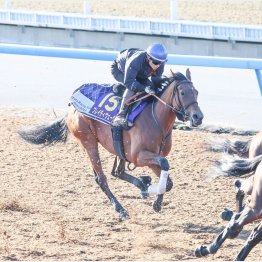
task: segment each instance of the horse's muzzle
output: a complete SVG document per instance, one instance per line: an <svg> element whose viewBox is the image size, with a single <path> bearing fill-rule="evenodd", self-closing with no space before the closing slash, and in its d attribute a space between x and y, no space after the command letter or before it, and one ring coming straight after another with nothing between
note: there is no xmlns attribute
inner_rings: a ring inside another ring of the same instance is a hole
<svg viewBox="0 0 262 262"><path fill-rule="evenodd" d="M191 116L190 118L190 122L193 127L196 127L202 124L202 121L204 116L202 112L201 111L200 109L198 112L194 112Z"/></svg>

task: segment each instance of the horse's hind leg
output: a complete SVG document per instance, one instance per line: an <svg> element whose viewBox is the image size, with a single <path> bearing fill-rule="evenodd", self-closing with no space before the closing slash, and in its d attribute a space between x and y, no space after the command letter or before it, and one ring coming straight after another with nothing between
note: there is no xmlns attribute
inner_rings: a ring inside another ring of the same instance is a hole
<svg viewBox="0 0 262 262"><path fill-rule="evenodd" d="M122 206L117 199L110 190L107 184L106 180L105 180L102 182L103 179L101 179L101 174L99 175L97 174L95 170L94 169L95 179L95 180L99 186L100 186L102 190L106 195L108 197L112 204L115 208L115 209L120 215L120 217L122 221L128 219L129 217L128 213L127 212Z"/></svg>
<svg viewBox="0 0 262 262"><path fill-rule="evenodd" d="M127 212L118 201L109 188L107 181L107 179L103 172L101 164L101 162L98 149L98 143L96 138L94 134L92 133L87 124L86 123L85 128L80 129L79 127L77 128L71 128L71 132L76 138L79 144L81 145L84 150L88 155L95 173L95 180L102 190L106 195L115 208L115 209L120 215L120 219L125 220L129 218L129 217Z"/></svg>
<svg viewBox="0 0 262 262"><path fill-rule="evenodd" d="M116 157L114 167L111 173L113 176L123 180L130 183L134 185L139 189L141 190L141 197L143 198L147 198L148 196L147 190L149 185L150 185L151 179L148 175L148 177L143 177L137 178L125 172L125 160L121 159L118 165L117 166L117 161L118 157Z"/></svg>
<svg viewBox="0 0 262 262"><path fill-rule="evenodd" d="M244 261L245 259L248 255L254 246L256 246L262 239L262 223L261 223L255 227L252 231L248 238L243 247L235 259L235 261Z"/></svg>

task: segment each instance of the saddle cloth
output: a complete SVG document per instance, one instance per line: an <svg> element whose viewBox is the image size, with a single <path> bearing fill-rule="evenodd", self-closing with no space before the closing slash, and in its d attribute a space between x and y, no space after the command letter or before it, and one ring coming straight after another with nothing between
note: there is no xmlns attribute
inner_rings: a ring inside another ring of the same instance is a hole
<svg viewBox="0 0 262 262"><path fill-rule="evenodd" d="M88 83L81 86L75 90L70 99L70 103L74 106L76 110L85 115L100 122L110 125L115 117L119 110L121 101L121 97L117 96L113 91L113 85L105 84ZM142 102L132 110L132 111L128 116L128 122L134 123L135 119L144 108L147 104L147 102Z"/></svg>

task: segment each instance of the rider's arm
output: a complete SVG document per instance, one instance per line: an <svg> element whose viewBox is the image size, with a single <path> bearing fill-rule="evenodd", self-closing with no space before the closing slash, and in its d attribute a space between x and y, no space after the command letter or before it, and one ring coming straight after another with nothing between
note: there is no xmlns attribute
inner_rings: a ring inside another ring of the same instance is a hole
<svg viewBox="0 0 262 262"><path fill-rule="evenodd" d="M126 61L125 70L124 83L126 87L130 90L135 92L144 91L144 90L146 86L137 81L136 78L138 74L139 71L143 65L143 60L138 56L133 56L135 57L131 57Z"/></svg>

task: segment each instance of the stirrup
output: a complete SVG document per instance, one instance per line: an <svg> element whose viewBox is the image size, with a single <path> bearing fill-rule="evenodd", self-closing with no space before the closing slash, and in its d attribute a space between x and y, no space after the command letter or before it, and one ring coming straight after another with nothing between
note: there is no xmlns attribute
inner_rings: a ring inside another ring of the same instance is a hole
<svg viewBox="0 0 262 262"><path fill-rule="evenodd" d="M112 123L113 126L122 126L126 125L126 121L125 117L121 116L116 116Z"/></svg>

